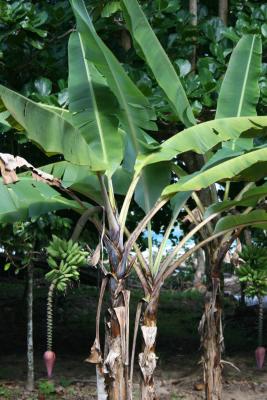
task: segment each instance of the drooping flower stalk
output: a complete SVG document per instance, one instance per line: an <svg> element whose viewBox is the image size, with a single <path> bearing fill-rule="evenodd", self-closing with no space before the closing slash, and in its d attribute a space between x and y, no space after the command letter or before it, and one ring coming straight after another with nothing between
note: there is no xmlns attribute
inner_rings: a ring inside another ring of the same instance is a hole
<svg viewBox="0 0 267 400"><path fill-rule="evenodd" d="M265 347L262 346L263 340L263 297L261 296L259 296L259 306L258 333L258 346L256 350L255 349L255 354L257 366L260 369L262 369L264 363L266 350Z"/></svg>
<svg viewBox="0 0 267 400"><path fill-rule="evenodd" d="M259 298L259 304L258 327L258 346L262 346L263 338L263 299L261 295Z"/></svg>
<svg viewBox="0 0 267 400"><path fill-rule="evenodd" d="M47 371L48 378L51 378L56 357L55 353L52 351L53 329L53 296L55 287L55 283L52 283L49 288L47 302L47 349L43 356L45 364Z"/></svg>
<svg viewBox="0 0 267 400"><path fill-rule="evenodd" d="M33 334L33 266L28 264L27 275L28 273L27 304L27 386L26 384L27 390L32 391L34 390L34 357Z"/></svg>
<svg viewBox="0 0 267 400"><path fill-rule="evenodd" d="M53 282L49 287L48 295L47 300L47 349L48 351L52 351L53 337L53 297L55 286L55 285Z"/></svg>

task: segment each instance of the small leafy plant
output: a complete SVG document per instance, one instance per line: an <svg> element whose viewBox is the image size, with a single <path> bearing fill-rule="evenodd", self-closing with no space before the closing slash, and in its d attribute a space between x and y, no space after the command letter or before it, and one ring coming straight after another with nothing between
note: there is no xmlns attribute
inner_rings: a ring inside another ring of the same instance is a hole
<svg viewBox="0 0 267 400"><path fill-rule="evenodd" d="M72 379L69 379L65 377L62 377L60 380L60 385L65 388L69 386L73 383Z"/></svg>
<svg viewBox="0 0 267 400"><path fill-rule="evenodd" d="M8 399L10 395L10 390L5 387L1 385L0 388L0 394L1 398L6 399Z"/></svg>
<svg viewBox="0 0 267 400"><path fill-rule="evenodd" d="M38 387L39 392L44 395L49 395L55 393L55 387L54 383L46 380L39 382Z"/></svg>

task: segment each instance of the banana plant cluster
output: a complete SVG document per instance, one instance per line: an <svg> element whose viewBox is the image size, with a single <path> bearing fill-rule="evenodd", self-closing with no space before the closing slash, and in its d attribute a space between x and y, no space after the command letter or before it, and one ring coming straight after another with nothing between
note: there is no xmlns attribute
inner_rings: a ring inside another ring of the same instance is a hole
<svg viewBox="0 0 267 400"><path fill-rule="evenodd" d="M119 62L97 34L83 0L70 0L77 24L77 30L71 34L69 41L69 92L70 102L68 110L37 103L0 85L1 108L7 125L23 132L48 155L60 154L64 157L63 161L44 166L43 170L57 177L60 183L56 188L57 200L67 208L73 208L84 216L94 224L108 255L110 266L109 273L102 268L105 276L103 291L108 279L110 291L110 305L106 322L106 354L102 353L98 332L90 359L98 365L105 383L105 392L109 399L130 399L134 356L134 344L131 361L129 355L129 306L130 294L126 287L126 281L130 270L134 267L145 291L145 300L141 302L137 312L137 328L142 313L141 329L143 341L143 350L138 357L142 378L142 400L152 400L156 398L154 383L154 370L156 366L155 348L157 329L156 319L160 290L164 281L192 252L229 232L235 232L239 227L266 223L266 213L262 210L254 211L248 210L235 218L226 216L216 224L212 224L227 207L218 210L207 216L200 191L206 187L212 195L215 182L223 182L225 190L225 202L230 201L230 180L259 179L263 177L258 165L267 161L267 150L264 143L255 147L255 139L264 137L267 124L267 116L257 116L256 107L259 96L258 78L261 61L261 41L257 35L246 35L239 42L231 58L219 97L215 120L197 123L179 77L136 0L122 0L121 5L127 25L139 54L143 57L162 91L170 108L184 126L183 130L162 143L157 142L157 128L155 111L145 96L131 80ZM181 210L186 210L196 225L180 242L165 260L164 255L167 241ZM157 255L153 255L152 220L154 215L170 202L172 209L172 216ZM69 247L56 242L49 251L64 257L64 262L57 263L50 253L50 264L58 266L49 273L59 284L62 270L66 280L73 270L64 271L67 259L64 255ZM133 201L140 206L145 216L131 233L127 230L128 217ZM181 159L189 152L203 156L203 162L192 174ZM178 256L187 241L207 228L203 240L183 256ZM148 235L149 261L145 260L138 246L138 238L145 229ZM216 336L221 338L213 311L201 321L204 328L208 327L207 318L212 322ZM195 219L189 203L191 197L200 211L201 221ZM221 393L210 392L211 382L206 392L208 400L221 400ZM102 219L91 213L92 203L104 211ZM213 294L219 292L218 279L213 276ZM220 206L217 196L211 196L214 207ZM216 299L212 297L209 310L215 310ZM122 206L118 207L117 196L123 196ZM44 212L43 207L34 207L36 213ZM25 191L22 199L27 199L29 208L31 203ZM213 365L208 365L213 380ZM218 371L221 370L219 351ZM99 323L100 310L96 316ZM56 207L52 201L51 208Z"/></svg>

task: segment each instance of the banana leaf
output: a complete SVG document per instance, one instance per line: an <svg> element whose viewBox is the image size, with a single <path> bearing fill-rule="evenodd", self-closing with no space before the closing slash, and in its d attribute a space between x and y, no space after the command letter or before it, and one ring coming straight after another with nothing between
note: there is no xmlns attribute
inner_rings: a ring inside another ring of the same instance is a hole
<svg viewBox="0 0 267 400"><path fill-rule="evenodd" d="M37 103L5 87L0 85L0 96L5 107L10 113L17 123L24 128L27 138L38 145L45 151L47 155L63 154L66 160L79 165L91 165L89 148L85 140L78 130L73 126L64 118L60 115L58 111L54 111L52 107L44 107L39 103Z"/></svg>
<svg viewBox="0 0 267 400"><path fill-rule="evenodd" d="M267 186L265 183L264 185L250 189L245 192L240 200L228 200L213 204L206 209L204 217L206 218L212 214L214 213L227 211L232 208L235 207L255 207L258 203L260 201L267 196Z"/></svg>
<svg viewBox="0 0 267 400"><path fill-rule="evenodd" d="M76 32L70 36L69 43L69 93L70 101L69 108L72 114L72 123L79 131L85 139L88 144L91 157L91 170L96 171L114 171L121 161L123 156L123 143L122 136L118 130L119 121L116 115L119 105L115 97L108 87L105 79L98 71L92 62L88 61L89 56L88 54L89 50L86 44L86 36L80 33Z"/></svg>
<svg viewBox="0 0 267 400"><path fill-rule="evenodd" d="M234 177L235 177L250 166L262 161L267 161L267 148L261 148L250 152L233 158L208 169L203 171L198 171L184 178L182 178L176 183L166 187L161 195L165 196L169 196L181 191L196 190L200 190L207 187L212 184L218 182L222 180L229 180Z"/></svg>
<svg viewBox="0 0 267 400"><path fill-rule="evenodd" d="M239 117L218 119L206 122L200 124L186 129L178 133L174 136L164 142L159 149L148 155L141 154L138 158L135 167L137 171L141 169L146 165L163 161L171 160L173 158L177 155L189 151L193 151L199 154L204 154L219 144L226 141L236 139L243 135L247 138L250 137L265 133L267 126L267 116L257 116L255 117Z"/></svg>
<svg viewBox="0 0 267 400"><path fill-rule="evenodd" d="M262 47L260 35L253 35L244 35L237 44L231 56L229 64L220 91L217 105L216 118L222 118L240 116L250 116L257 115L256 108L260 96L259 81L262 63L261 57L262 53Z"/></svg>
<svg viewBox="0 0 267 400"><path fill-rule="evenodd" d="M251 226L256 228L267 229L267 213L263 210L255 210L247 214L233 215L224 217L220 219L217 223L215 227L214 233L218 233L225 230L236 229L240 227Z"/></svg>
<svg viewBox="0 0 267 400"><path fill-rule="evenodd" d="M143 130L153 130L157 129L155 122L156 116L149 104L148 100L131 80L119 62L97 34L86 8L83 0L71 0L71 4L76 18L78 32L82 37L87 61L94 65L99 72L105 79L110 89L117 99L119 106L116 114L119 119L122 128L125 133L126 149L124 158L128 166L126 167L130 172L139 152L146 153L153 150L159 146L155 140L151 141L147 139L147 133ZM151 167L149 172L142 171L141 178L142 189L136 196L140 200L140 204L148 204L153 205L151 194L151 188L144 184L149 182L150 177L146 175L151 173Z"/></svg>
<svg viewBox="0 0 267 400"><path fill-rule="evenodd" d="M131 80L119 62L97 34L86 8L83 0L71 0L71 5L76 18L78 32L83 38L84 46L87 60L94 65L106 80L110 89L116 97L119 104L117 115L126 134L130 137L136 152L143 150L139 140L143 133L143 129L148 130L155 130L157 125L153 122L156 118L155 113L151 108L147 99Z"/></svg>
<svg viewBox="0 0 267 400"><path fill-rule="evenodd" d="M186 94L179 78L171 62L159 41L153 31L144 13L136 0L122 0L121 2L127 25L136 44L141 49L147 64L153 73L159 85L164 92L174 112L184 124L187 127L194 125L196 122Z"/></svg>
<svg viewBox="0 0 267 400"><path fill-rule="evenodd" d="M96 175L85 166L81 166L72 164L66 161L62 161L60 162L52 163L41 167L42 170L46 172L51 174L61 180L62 185L66 188L69 188L83 195L101 205L103 202L101 191L98 179Z"/></svg>
<svg viewBox="0 0 267 400"><path fill-rule="evenodd" d="M45 183L37 181L29 177L23 176L17 183L6 185L4 184L2 178L0 178L0 196L1 200L0 205L0 222L5 223L11 223L19 220L22 221L32 217L36 217L49 212L64 209L73 209L79 212L83 211L78 203L75 201L67 199L53 188Z"/></svg>

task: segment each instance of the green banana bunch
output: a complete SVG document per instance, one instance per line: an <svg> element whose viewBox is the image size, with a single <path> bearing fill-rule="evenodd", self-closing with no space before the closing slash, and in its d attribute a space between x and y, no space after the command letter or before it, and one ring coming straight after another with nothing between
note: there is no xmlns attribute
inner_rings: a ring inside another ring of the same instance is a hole
<svg viewBox="0 0 267 400"><path fill-rule="evenodd" d="M258 269L265 268L267 261L267 251L265 247L261 247L254 245L246 245L248 246L243 246L242 250L243 251L239 253L239 257L247 264L249 264L254 268Z"/></svg>
<svg viewBox="0 0 267 400"><path fill-rule="evenodd" d="M53 234L52 240L47 248L48 257L47 261L51 269L46 275L46 278L49 282L54 283L56 289L60 291L65 291L70 283L79 279L79 267L85 263L88 256L88 253L82 249L80 245L76 241L75 243L71 240L67 241L58 237Z"/></svg>
<svg viewBox="0 0 267 400"><path fill-rule="evenodd" d="M238 254L242 263L243 263L240 268L236 270L236 273L239 278L240 282L244 282L246 286L244 290L246 295L250 297L259 296L263 296L267 294L267 248L261 247L254 245L249 246L243 246L242 252Z"/></svg>

